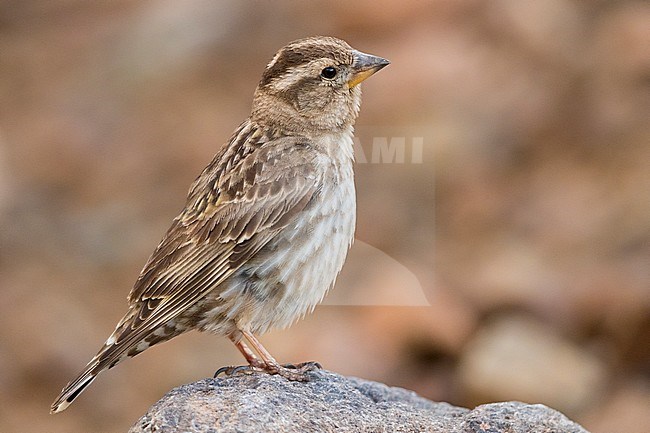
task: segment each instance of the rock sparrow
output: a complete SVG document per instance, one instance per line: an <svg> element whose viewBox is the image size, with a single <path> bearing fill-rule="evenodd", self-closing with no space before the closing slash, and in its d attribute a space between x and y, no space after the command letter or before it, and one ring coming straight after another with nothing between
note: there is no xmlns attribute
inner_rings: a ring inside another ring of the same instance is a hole
<svg viewBox="0 0 650 433"><path fill-rule="evenodd" d="M359 111L361 92L358 84L389 63L386 59L355 51L344 41L330 37L312 37L295 41L280 49L267 66L255 91L250 117L239 126L230 139L191 186L185 206L147 262L128 297L129 309L98 353L78 376L66 386L50 408L52 413L61 412L102 372L154 345L193 329L212 332L230 338L249 363L246 369L281 375L291 380L305 380L305 374L313 365L281 366L254 336L270 329L286 327L315 307L331 287L342 266L353 238L356 208L353 175L353 125Z"/></svg>

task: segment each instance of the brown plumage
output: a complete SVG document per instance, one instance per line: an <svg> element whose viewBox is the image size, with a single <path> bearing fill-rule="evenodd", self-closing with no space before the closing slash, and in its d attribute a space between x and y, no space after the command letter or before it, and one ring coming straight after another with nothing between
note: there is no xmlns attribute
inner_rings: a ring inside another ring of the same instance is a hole
<svg viewBox="0 0 650 433"><path fill-rule="evenodd" d="M98 353L78 376L66 386L51 407L52 414L62 411L103 371L153 345L192 329L212 332L229 337L248 361L250 369L281 375L291 380L305 380L305 373L312 365L292 369L280 366L254 336L275 327L285 327L314 308L332 285L342 266L353 236L355 221L355 198L352 167L352 129L360 104L360 82L389 63L384 59L358 52L343 41L328 37L313 37L292 42L278 52L267 67L255 92L251 116L241 124L227 143L198 177L190 189L185 208L174 221L143 269L128 297L129 309Z"/></svg>

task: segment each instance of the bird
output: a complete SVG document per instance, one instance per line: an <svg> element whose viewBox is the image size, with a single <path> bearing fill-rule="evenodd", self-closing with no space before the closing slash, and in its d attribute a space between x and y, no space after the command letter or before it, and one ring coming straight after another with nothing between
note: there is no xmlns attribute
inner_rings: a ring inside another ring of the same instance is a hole
<svg viewBox="0 0 650 433"><path fill-rule="evenodd" d="M128 296L128 310L101 348L76 378L66 385L51 406L51 414L63 411L103 372L155 345L191 330L210 332L229 338L248 362L247 366L226 368L226 375L243 370L279 375L293 381L306 381L308 372L320 366L313 362L282 366L255 337L273 329L285 328L314 309L333 285L353 240L356 221L356 198L353 170L353 128L360 109L361 93L360 83L390 63L387 59L357 51L342 39L326 36L314 36L296 40L281 48L267 65L255 90L250 114L191 185L184 207L146 263Z"/></svg>

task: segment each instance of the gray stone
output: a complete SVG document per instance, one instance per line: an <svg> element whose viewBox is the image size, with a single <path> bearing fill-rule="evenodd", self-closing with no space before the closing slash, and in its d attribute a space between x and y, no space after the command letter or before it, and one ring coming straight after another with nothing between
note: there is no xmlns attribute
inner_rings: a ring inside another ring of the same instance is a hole
<svg viewBox="0 0 650 433"><path fill-rule="evenodd" d="M474 401L499 401L508 399L541 402L562 411L575 413L589 406L602 395L607 379L606 366L598 357L555 332L550 327L530 318L516 315L502 317L484 326L465 346L459 363L458 374L464 388Z"/></svg>
<svg viewBox="0 0 650 433"><path fill-rule="evenodd" d="M158 402L130 429L128 433L203 433L288 432L354 432L381 433L386 432L483 433L588 433L583 428L567 419L564 415L543 405L531 405L515 402L499 403L480 406L473 410L427 400L410 391L356 378L348 378L323 370L310 373L310 382L291 382L281 377L264 374L242 374L231 377L203 380L173 389Z"/></svg>

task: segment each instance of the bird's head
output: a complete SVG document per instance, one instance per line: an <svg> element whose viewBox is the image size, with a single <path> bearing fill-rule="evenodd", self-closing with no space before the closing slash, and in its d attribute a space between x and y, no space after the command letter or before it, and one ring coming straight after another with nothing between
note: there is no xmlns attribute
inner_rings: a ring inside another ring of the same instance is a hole
<svg viewBox="0 0 650 433"><path fill-rule="evenodd" d="M255 93L252 114L254 120L294 132L325 131L333 131L352 126L356 118L359 110L361 94L359 84L374 73L389 64L388 60L355 50L344 41L331 37L312 37L292 42L279 50L267 66Z"/></svg>

